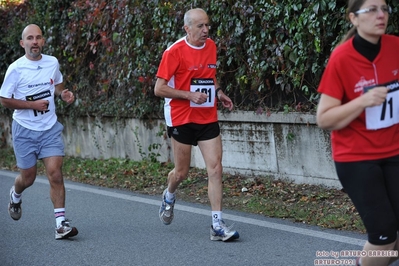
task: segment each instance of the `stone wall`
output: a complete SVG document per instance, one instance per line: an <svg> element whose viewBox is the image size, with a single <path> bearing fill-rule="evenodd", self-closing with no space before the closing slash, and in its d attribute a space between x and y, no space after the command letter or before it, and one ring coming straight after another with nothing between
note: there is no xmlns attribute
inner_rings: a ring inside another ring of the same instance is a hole
<svg viewBox="0 0 399 266"><path fill-rule="evenodd" d="M219 112L219 116L223 145L223 164L225 172L246 175L260 176L265 175L288 180L298 183L318 184L336 188L340 187L331 158L331 153L329 132L319 129L316 124L314 115L295 113L284 114L280 113L264 114L258 115L251 112L239 112L227 113ZM165 126L163 120L146 121L135 119L116 120L112 118L104 118L84 117L72 121L66 117L60 117L60 121L64 124L65 151L67 155L85 158L128 158L134 160L155 157L162 161L174 161L169 140L164 131ZM7 144L11 146L10 119L0 115L0 126L4 125L2 131ZM201 168L205 167L199 148L194 146L192 154L191 166Z"/></svg>

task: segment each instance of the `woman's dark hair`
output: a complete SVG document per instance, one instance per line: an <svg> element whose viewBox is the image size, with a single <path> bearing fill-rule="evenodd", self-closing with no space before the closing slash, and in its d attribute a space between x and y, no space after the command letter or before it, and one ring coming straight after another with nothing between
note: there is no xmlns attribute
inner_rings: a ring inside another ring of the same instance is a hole
<svg viewBox="0 0 399 266"><path fill-rule="evenodd" d="M358 11L362 5L363 5L366 0L348 0L348 7L346 13L346 17L349 21L349 14ZM341 43L342 43L348 40L355 35L357 30L355 26L352 26L350 30L349 30L341 41Z"/></svg>

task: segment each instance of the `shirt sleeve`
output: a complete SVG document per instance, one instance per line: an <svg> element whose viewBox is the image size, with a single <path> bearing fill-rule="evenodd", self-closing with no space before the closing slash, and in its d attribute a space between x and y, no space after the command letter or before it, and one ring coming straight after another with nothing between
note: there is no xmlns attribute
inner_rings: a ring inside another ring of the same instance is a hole
<svg viewBox="0 0 399 266"><path fill-rule="evenodd" d="M63 81L63 76L61 72L60 73L59 64L57 60L57 65L55 75L54 85L57 85L62 83Z"/></svg>
<svg viewBox="0 0 399 266"><path fill-rule="evenodd" d="M12 67L12 64L7 70L6 74L5 75L3 83L0 90L0 96L4 98L12 98L15 90L16 87L17 89L18 78L19 80L19 74L16 70L16 69Z"/></svg>
<svg viewBox="0 0 399 266"><path fill-rule="evenodd" d="M166 50L163 54L158 71L156 77L164 79L168 81L170 80L172 76L174 76L179 66L179 62L180 62L179 58L179 54L177 53L176 49L172 50Z"/></svg>
<svg viewBox="0 0 399 266"><path fill-rule="evenodd" d="M343 84L339 69L339 63L337 59L337 57L331 56L322 76L318 89L318 92L321 93L325 94L329 96L337 99L342 100L344 96L344 84Z"/></svg>

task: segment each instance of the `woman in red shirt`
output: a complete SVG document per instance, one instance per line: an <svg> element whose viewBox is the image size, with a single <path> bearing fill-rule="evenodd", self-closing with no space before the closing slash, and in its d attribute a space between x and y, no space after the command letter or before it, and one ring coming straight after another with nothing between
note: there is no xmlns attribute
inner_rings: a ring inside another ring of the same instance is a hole
<svg viewBox="0 0 399 266"><path fill-rule="evenodd" d="M377 250L391 251L391 254L398 254L397 234L399 223L399 153L399 38L385 34L391 9L384 0L348 0L348 16L353 26L341 44L333 50L318 89L321 95L317 113L317 122L320 128L330 130L333 156L339 180L353 202L362 219L368 234L368 240L364 247L364 251ZM358 265L387 265L397 257L378 257L366 256L358 259Z"/></svg>

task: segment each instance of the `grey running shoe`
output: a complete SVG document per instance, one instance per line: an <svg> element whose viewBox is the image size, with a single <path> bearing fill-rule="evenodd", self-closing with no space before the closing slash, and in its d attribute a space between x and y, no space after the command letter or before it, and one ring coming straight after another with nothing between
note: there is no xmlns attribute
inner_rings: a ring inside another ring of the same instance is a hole
<svg viewBox="0 0 399 266"><path fill-rule="evenodd" d="M220 226L218 226L215 228L214 229L212 225L210 231L210 238L212 241L216 241L220 240L225 241L234 240L239 238L239 234L237 231L233 230L232 229L233 226L227 227L224 222L223 219L220 224Z"/></svg>
<svg viewBox="0 0 399 266"><path fill-rule="evenodd" d="M175 200L172 202L168 202L165 197L166 191L167 193L167 189L165 189L162 195L162 203L159 211L159 215L160 219L165 225L169 225L172 221L174 217L174 213L173 212L174 208Z"/></svg>
<svg viewBox="0 0 399 266"><path fill-rule="evenodd" d="M18 203L14 203L12 199L12 194L14 191L14 185L10 190L10 201L8 205L8 210L10 217L14 220L18 220L20 219L22 214L22 210L21 206L22 200Z"/></svg>
<svg viewBox="0 0 399 266"><path fill-rule="evenodd" d="M57 228L55 230L55 238L56 240L60 239L64 239L75 236L78 234L78 229L77 231L76 227L71 227L68 220L64 220L66 221L62 221L61 225Z"/></svg>

